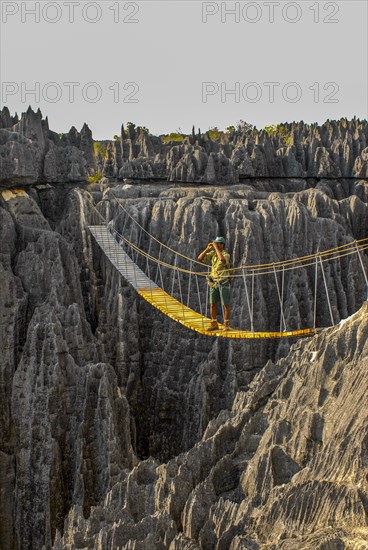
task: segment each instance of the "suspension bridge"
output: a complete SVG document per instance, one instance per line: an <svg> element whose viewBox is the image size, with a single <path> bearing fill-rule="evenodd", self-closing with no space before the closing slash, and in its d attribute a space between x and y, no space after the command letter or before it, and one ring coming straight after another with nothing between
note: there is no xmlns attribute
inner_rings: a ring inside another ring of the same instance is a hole
<svg viewBox="0 0 368 550"><path fill-rule="evenodd" d="M326 264L354 255L358 260L367 288L368 299L368 278L364 260L364 251L368 249L368 238L357 241L348 242L338 247L297 258L266 264L238 266L228 269L231 285L242 285L244 301L246 305L246 319L249 326L244 328L230 328L226 331L220 322L218 330L210 330L209 306L208 299L209 289L206 279L209 274L209 266L170 248L146 230L115 197L124 220L122 229L119 233L114 224L116 220L109 221L93 206L98 215L98 222L88 226L90 232L105 255L122 276L135 290L141 297L168 317L191 330L207 336L238 339L254 339L310 336L317 332L317 307L323 290L332 325L337 324L331 301L325 272ZM288 273L300 269L312 271L313 313L313 325L305 328L287 326L285 311L286 303L286 288L285 279ZM279 309L278 318L279 325L276 330L256 330L255 294L262 286L256 282L262 277L271 277ZM142 240L146 243L145 248L141 244ZM167 261L167 257L171 257L172 261Z"/></svg>

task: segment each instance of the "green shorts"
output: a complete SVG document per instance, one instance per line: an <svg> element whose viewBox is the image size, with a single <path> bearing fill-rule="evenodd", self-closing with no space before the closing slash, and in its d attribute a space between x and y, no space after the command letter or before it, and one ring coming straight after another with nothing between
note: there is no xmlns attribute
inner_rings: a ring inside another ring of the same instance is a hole
<svg viewBox="0 0 368 550"><path fill-rule="evenodd" d="M219 302L223 304L224 305L229 305L230 303L230 286L231 285L228 284L224 285L219 285L213 288L210 288L210 304L214 304Z"/></svg>

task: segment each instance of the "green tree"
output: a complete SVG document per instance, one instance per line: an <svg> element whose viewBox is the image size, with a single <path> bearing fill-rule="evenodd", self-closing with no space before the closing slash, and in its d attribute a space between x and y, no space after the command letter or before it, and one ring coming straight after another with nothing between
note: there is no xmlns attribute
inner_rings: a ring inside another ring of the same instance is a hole
<svg viewBox="0 0 368 550"><path fill-rule="evenodd" d="M224 134L217 128L219 127L211 127L213 128L209 128L208 133L209 136L212 141L217 141L221 139L221 136Z"/></svg>
<svg viewBox="0 0 368 550"><path fill-rule="evenodd" d="M107 143L99 142L100 141L95 141L94 144L94 149L95 155L96 157L99 153L103 159L105 156L107 148Z"/></svg>
<svg viewBox="0 0 368 550"><path fill-rule="evenodd" d="M289 129L283 124L278 124L280 125L275 125L265 126L264 129L270 137L281 137L283 138L285 143L290 143L291 134Z"/></svg>
<svg viewBox="0 0 368 550"><path fill-rule="evenodd" d="M170 141L179 142L183 142L183 141L185 137L183 134L180 134L176 132L173 132L168 135L166 135L163 137L163 141L164 143L168 143Z"/></svg>
<svg viewBox="0 0 368 550"><path fill-rule="evenodd" d="M101 172L96 172L96 174L88 178L88 183L94 183L102 179L103 175Z"/></svg>
<svg viewBox="0 0 368 550"><path fill-rule="evenodd" d="M275 136L277 132L277 126L275 125L268 125L270 126L265 126L264 129L269 136Z"/></svg>

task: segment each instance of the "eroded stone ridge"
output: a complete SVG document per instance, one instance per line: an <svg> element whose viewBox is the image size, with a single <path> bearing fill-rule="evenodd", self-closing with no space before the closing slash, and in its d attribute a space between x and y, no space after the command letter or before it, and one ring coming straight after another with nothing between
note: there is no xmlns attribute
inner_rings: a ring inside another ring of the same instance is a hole
<svg viewBox="0 0 368 550"><path fill-rule="evenodd" d="M68 133L61 136L49 129L48 118L43 120L40 109L35 112L29 107L19 120L17 114L12 118L6 106L0 112L0 185L27 185L39 182L47 183L58 182L83 182L96 172L96 162L92 134L86 123L79 133L73 126Z"/></svg>
<svg viewBox="0 0 368 550"><path fill-rule="evenodd" d="M87 520L80 506L73 506L66 520L64 534L57 533L54 550L73 548L76 542L83 541L83 548L99 548L193 550L227 549L231 550L256 549L368 548L367 504L367 428L368 307L366 303L362 309L345 323L292 347L288 356L275 363L271 361L254 378L247 391L237 393L231 411L223 412L209 424L201 441L188 451L162 465L151 459L141 462L109 492L103 505L94 508Z"/></svg>
<svg viewBox="0 0 368 550"><path fill-rule="evenodd" d="M67 134L59 135L49 129L48 119L43 120L40 109L35 113L31 107L19 118L16 113L13 117L6 106L0 112L0 182L4 185L9 185L58 182L82 182L91 177L119 180L159 179L182 182L194 182L221 185L238 183L241 179L253 177L308 177L325 178L368 177L368 122L364 120L343 118L337 121L328 120L322 125L299 122L282 124L282 132L269 132L251 127L234 129L216 138L209 132L203 133L194 131L180 143L151 135L147 129L130 125L126 131L123 125L118 139L104 141L104 149L95 148L92 133L86 123L79 133L73 126Z"/></svg>
<svg viewBox="0 0 368 550"><path fill-rule="evenodd" d="M367 446L366 442L367 308L343 323L337 323L355 313L366 300L366 284L356 255L339 259L325 271L336 327L293 346L291 341L225 341L198 335L160 315L134 293L103 255L86 227L93 221L93 203L121 231L128 231L137 242L140 234L125 224L117 199L151 233L178 251L195 257L215 234L224 234L234 264L270 263L338 246L367 235L366 182L324 181L309 189L308 182L297 180L275 182L255 181L253 185L181 187L162 185L113 185L104 183L72 188L58 185L38 186L0 196L0 274L2 291L0 295L0 547L8 549L96 549L183 550L204 549L285 548L363 548L367 541ZM303 269L288 277L285 298L286 323L295 327L313 324L313 276ZM280 313L275 283L268 279L256 285L256 325L271 328L279 325ZM243 288L232 287L232 321L250 323ZM331 321L322 283L319 287L317 326L328 326ZM162 253L164 261L173 261L169 253ZM165 283L171 285L170 275L165 274ZM141 247L149 245L142 237Z"/></svg>

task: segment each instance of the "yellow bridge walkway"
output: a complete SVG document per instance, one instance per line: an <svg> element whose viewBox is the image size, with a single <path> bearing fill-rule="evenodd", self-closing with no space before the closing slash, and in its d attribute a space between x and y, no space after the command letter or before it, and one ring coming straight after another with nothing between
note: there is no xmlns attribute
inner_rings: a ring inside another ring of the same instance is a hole
<svg viewBox="0 0 368 550"><path fill-rule="evenodd" d="M279 338L312 335L316 332L314 329L307 329L284 332L255 332L239 330L231 328L227 331L223 331L223 325L219 324L219 329L215 331L209 330L211 321L210 319L193 310L174 298L151 280L145 274L122 248L112 235L107 227L103 225L89 226L91 232L96 241L110 261L120 273L135 289L138 294L148 302L167 316L172 319L190 329L207 336L215 336L227 338L248 339Z"/></svg>

